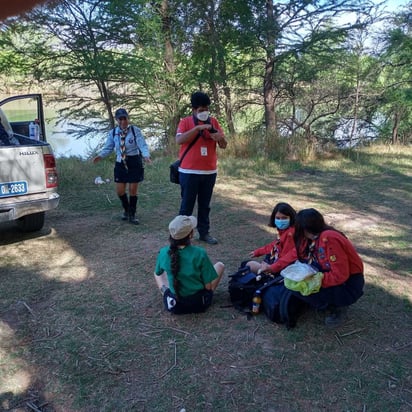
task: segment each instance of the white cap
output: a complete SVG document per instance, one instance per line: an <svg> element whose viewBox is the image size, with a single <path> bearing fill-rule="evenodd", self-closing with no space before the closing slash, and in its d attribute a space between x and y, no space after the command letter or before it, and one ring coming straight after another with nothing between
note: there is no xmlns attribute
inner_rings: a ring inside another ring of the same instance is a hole
<svg viewBox="0 0 412 412"><path fill-rule="evenodd" d="M178 215L172 220L169 225L169 230L170 234L173 239L178 240L182 239L188 236L192 230L196 228L197 224L197 218L193 216Z"/></svg>

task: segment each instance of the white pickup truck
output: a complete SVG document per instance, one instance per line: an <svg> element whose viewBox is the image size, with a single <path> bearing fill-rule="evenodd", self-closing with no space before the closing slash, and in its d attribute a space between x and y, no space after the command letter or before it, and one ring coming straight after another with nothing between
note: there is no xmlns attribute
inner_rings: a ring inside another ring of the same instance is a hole
<svg viewBox="0 0 412 412"><path fill-rule="evenodd" d="M55 158L51 147L46 140L44 117L42 97L39 93L10 97L0 102L0 222L15 221L20 229L25 232L30 232L39 230L44 226L45 212L58 206L59 198L57 191L58 182Z"/></svg>

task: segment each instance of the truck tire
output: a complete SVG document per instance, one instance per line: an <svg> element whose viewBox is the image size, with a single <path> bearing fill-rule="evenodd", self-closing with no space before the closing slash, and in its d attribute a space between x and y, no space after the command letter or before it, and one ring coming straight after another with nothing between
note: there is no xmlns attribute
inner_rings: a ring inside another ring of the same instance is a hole
<svg viewBox="0 0 412 412"><path fill-rule="evenodd" d="M38 213L32 214L24 216L20 218L16 221L18 226L21 231L26 232L32 232L40 230L43 227L45 219L45 212L40 212Z"/></svg>

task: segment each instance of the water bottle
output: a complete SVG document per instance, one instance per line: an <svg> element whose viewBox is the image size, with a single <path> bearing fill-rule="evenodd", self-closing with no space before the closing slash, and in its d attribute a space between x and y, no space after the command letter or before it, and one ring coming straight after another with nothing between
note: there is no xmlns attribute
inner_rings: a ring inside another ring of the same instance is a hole
<svg viewBox="0 0 412 412"><path fill-rule="evenodd" d="M260 310L260 306L262 301L261 292L262 291L258 290L255 293L255 294L252 301L252 313L255 315L259 314Z"/></svg>
<svg viewBox="0 0 412 412"><path fill-rule="evenodd" d="M29 137L34 140L36 137L36 126L34 122L31 122L29 125Z"/></svg>
<svg viewBox="0 0 412 412"><path fill-rule="evenodd" d="M38 123L37 125L38 120L36 119L35 121L30 123L29 126L29 137L34 140L39 140L40 136L40 128Z"/></svg>
<svg viewBox="0 0 412 412"><path fill-rule="evenodd" d="M40 124L39 119L36 118L34 121L35 127L35 138L36 140L40 140Z"/></svg>

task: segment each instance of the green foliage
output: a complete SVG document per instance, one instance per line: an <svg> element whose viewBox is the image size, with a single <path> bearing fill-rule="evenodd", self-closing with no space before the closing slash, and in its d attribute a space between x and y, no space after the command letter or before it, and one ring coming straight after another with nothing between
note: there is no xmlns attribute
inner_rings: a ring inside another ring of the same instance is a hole
<svg viewBox="0 0 412 412"><path fill-rule="evenodd" d="M141 126L162 130L161 139L166 151L171 152L178 121L190 112L188 104L190 93L199 88L209 93L212 99L212 110L233 140L246 141L242 136L259 134L259 148L267 158L312 156L322 146L362 144L377 136L397 142L409 143L412 117L410 77L411 33L407 10L401 10L386 27L379 54L372 52L370 29L380 8L369 1L359 2L354 0L314 2L303 1L267 2L252 0L180 2L162 1L145 2L137 0L63 0L34 10L27 17L8 21L0 34L0 70L16 88L19 83L23 89L35 86L41 88L50 100L64 102L67 106L62 115L77 119L68 131L78 137L110 128L114 122L112 114L115 108L124 106L128 108L134 121ZM342 24L341 16L356 15L356 21ZM86 122L96 119L91 126Z"/></svg>

